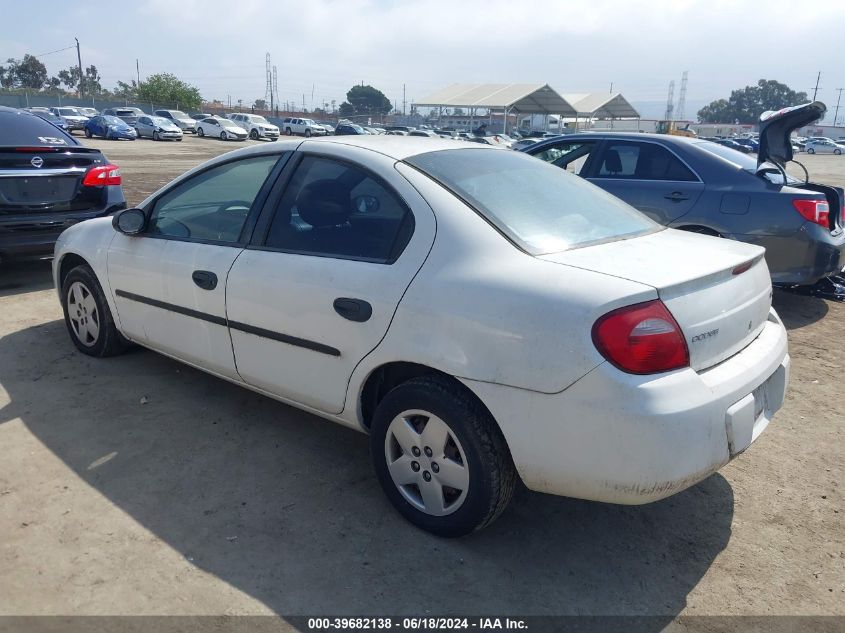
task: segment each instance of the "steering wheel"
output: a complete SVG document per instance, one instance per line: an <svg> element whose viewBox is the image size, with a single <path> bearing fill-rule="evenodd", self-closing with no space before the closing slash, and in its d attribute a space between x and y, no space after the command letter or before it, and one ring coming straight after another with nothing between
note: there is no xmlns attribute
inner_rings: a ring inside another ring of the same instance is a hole
<svg viewBox="0 0 845 633"><path fill-rule="evenodd" d="M220 204L215 213L230 211L237 209L245 208L247 212L251 209L252 203L247 201L241 200L235 200L229 201Z"/></svg>

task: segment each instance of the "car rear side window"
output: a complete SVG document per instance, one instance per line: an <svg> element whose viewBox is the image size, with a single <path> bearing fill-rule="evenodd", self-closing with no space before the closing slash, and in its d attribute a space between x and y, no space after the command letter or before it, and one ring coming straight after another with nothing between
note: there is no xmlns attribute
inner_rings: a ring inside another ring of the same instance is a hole
<svg viewBox="0 0 845 633"><path fill-rule="evenodd" d="M567 170L571 173L579 174L583 168L596 145L595 142L572 141L572 142L557 143L540 151L530 153L535 157Z"/></svg>
<svg viewBox="0 0 845 633"><path fill-rule="evenodd" d="M661 227L627 204L582 179L524 153L507 150L481 149L459 149L424 153L410 158L405 161L441 184L479 213L520 248L534 255L556 252L574 247L631 237L657 231Z"/></svg>
<svg viewBox="0 0 845 633"><path fill-rule="evenodd" d="M597 178L612 178L646 180L681 181L698 181L697 177L680 159L667 149L655 143L623 142L608 142L599 159L597 168L591 176Z"/></svg>
<svg viewBox="0 0 845 633"><path fill-rule="evenodd" d="M276 154L241 159L210 168L177 185L158 199L155 204L146 231L151 235L191 240L230 243L237 243L251 207L261 188L280 156Z"/></svg>
<svg viewBox="0 0 845 633"><path fill-rule="evenodd" d="M21 111L5 111L0 113L0 146L9 147L30 147L75 146L79 144L75 139L51 123L35 115Z"/></svg>
<svg viewBox="0 0 845 633"><path fill-rule="evenodd" d="M297 168L277 206L264 246L269 248L304 254L387 263L395 260L407 244L413 230L413 216L402 200L380 180L354 165L316 156L306 156Z"/></svg>

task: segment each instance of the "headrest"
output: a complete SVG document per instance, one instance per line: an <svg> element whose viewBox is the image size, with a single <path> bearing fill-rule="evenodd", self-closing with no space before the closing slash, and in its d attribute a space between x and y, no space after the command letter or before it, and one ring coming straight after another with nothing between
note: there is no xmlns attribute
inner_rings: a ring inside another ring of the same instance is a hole
<svg viewBox="0 0 845 633"><path fill-rule="evenodd" d="M620 156L617 150L610 149L605 153L604 162L604 168L606 172L613 173L618 173L622 172L622 165Z"/></svg>
<svg viewBox="0 0 845 633"><path fill-rule="evenodd" d="M296 204L300 217L313 227L331 227L343 224L347 221L352 210L350 189L336 180L324 179L310 183L301 189L297 197Z"/></svg>

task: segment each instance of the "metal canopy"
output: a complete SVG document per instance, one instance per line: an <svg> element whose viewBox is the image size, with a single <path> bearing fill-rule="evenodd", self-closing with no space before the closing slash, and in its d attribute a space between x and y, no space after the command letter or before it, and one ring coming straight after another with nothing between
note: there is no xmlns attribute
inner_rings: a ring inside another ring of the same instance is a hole
<svg viewBox="0 0 845 633"><path fill-rule="evenodd" d="M547 84L453 84L420 100L415 101L415 105L426 107L449 107L501 109L519 113L546 114L556 114L564 116L576 116L576 110L571 104Z"/></svg>
<svg viewBox="0 0 845 633"><path fill-rule="evenodd" d="M621 93L586 93L584 94L567 94L563 96L565 100L572 104L577 112L577 116L585 118L640 118L639 114Z"/></svg>

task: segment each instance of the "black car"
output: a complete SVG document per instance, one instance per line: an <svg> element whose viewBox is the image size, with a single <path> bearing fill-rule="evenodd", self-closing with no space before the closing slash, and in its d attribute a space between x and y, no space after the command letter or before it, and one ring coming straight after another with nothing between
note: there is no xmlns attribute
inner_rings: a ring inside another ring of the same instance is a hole
<svg viewBox="0 0 845 633"><path fill-rule="evenodd" d="M712 142L714 142L725 147L728 147L736 151L743 153L750 153L753 151L752 148L738 142L732 139L717 138Z"/></svg>
<svg viewBox="0 0 845 633"><path fill-rule="evenodd" d="M0 261L13 258L51 255L56 238L67 227L80 221L109 214L126 207L119 168L109 162L100 150L83 146L72 136L36 115L22 110L0 106Z"/></svg>
<svg viewBox="0 0 845 633"><path fill-rule="evenodd" d="M842 214L845 192L842 188L796 179L786 174L785 165L794 157L789 135L794 130L824 116L825 106L817 102L762 115L759 152L756 159L715 141L668 135L625 133L607 131L568 135L535 143L520 150L584 178L633 206L657 222L666 226L764 246L773 283L787 286L812 285L827 277L836 275L845 263L845 219Z"/></svg>
<svg viewBox="0 0 845 633"><path fill-rule="evenodd" d="M335 129L335 135L367 135L368 133L360 126L353 124L339 124Z"/></svg>

